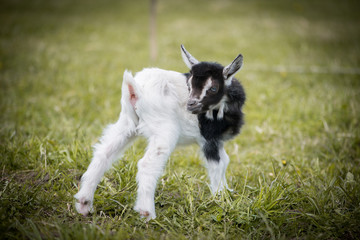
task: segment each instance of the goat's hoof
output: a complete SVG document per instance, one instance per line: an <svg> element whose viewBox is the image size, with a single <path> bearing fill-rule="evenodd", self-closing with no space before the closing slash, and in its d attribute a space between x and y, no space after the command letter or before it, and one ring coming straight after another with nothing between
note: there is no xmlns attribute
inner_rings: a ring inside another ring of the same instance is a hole
<svg viewBox="0 0 360 240"><path fill-rule="evenodd" d="M155 214L152 214L148 211L144 211L140 210L139 213L141 218L145 218L146 220L147 221L151 221L149 220L154 219L156 218Z"/></svg>
<svg viewBox="0 0 360 240"><path fill-rule="evenodd" d="M147 217L151 214L147 211L140 211L139 214L143 217Z"/></svg>
<svg viewBox="0 0 360 240"><path fill-rule="evenodd" d="M133 209L135 210L135 211L139 213L141 218L145 218L147 220L145 221L150 221L151 219L155 219L156 217L156 216L155 212L152 212L148 210L144 210L140 208L137 207Z"/></svg>
<svg viewBox="0 0 360 240"><path fill-rule="evenodd" d="M75 207L78 213L79 213L86 217L89 213L93 211L92 205L92 201L85 198L86 197L79 198L81 199L76 198L76 194L75 196L76 200L75 205Z"/></svg>

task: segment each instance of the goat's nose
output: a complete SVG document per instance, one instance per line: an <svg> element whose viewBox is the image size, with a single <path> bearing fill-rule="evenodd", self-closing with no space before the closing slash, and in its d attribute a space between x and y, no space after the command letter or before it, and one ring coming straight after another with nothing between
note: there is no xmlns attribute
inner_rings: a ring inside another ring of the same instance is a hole
<svg viewBox="0 0 360 240"><path fill-rule="evenodd" d="M195 114L197 114L201 108L201 105L198 99L189 99L187 103L187 110Z"/></svg>
<svg viewBox="0 0 360 240"><path fill-rule="evenodd" d="M197 104L197 101L193 99L190 99L187 104L190 108L191 107Z"/></svg>

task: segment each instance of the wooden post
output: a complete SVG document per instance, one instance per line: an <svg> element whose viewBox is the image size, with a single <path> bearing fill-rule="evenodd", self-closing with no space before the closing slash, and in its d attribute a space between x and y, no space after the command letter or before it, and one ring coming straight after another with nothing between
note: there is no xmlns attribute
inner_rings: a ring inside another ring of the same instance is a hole
<svg viewBox="0 0 360 240"><path fill-rule="evenodd" d="M150 30L150 56L151 62L154 62L156 60L157 56L157 50L156 31L156 0L150 0L150 26L149 24Z"/></svg>

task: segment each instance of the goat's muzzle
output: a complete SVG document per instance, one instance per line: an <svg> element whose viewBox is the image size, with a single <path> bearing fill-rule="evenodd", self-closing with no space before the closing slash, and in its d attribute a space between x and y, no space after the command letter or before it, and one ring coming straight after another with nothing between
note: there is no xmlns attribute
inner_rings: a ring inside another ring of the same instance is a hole
<svg viewBox="0 0 360 240"><path fill-rule="evenodd" d="M187 104L187 110L194 114L197 114L201 112L202 106L202 105L198 100L190 99Z"/></svg>

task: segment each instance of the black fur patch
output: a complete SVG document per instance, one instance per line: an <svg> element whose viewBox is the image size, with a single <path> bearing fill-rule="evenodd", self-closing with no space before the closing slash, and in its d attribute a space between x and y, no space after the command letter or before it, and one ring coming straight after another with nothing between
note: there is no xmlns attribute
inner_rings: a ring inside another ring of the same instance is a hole
<svg viewBox="0 0 360 240"><path fill-rule="evenodd" d="M223 68L224 68L221 64L213 62L201 62L193 66L190 73L195 76L198 77L204 77L208 78L208 77L212 76L212 77L220 80L223 79L223 74L222 76Z"/></svg>
<svg viewBox="0 0 360 240"><path fill-rule="evenodd" d="M220 142L216 139L211 139L206 141L202 149L207 160L211 160L216 161L218 162L220 159L219 152Z"/></svg>
<svg viewBox="0 0 360 240"><path fill-rule="evenodd" d="M203 147L204 154L208 160L220 161L219 152L219 148L223 142L232 138L236 136L240 131L241 127L244 123L242 109L242 107L246 99L244 90L240 83L235 79L233 79L231 85L225 88L225 95L228 97L227 108L222 119L217 118L218 111L214 109L213 113L214 119L208 119L205 113L198 114L198 118L200 129L202 135L206 141Z"/></svg>
<svg viewBox="0 0 360 240"><path fill-rule="evenodd" d="M217 96L211 96L210 99L204 99L205 107L209 107L210 105L218 103L225 94L228 99L226 103L226 110L224 111L224 115L222 119L217 118L218 111L214 109L213 114L214 119L208 119L205 112L200 113L197 115L201 134L205 138L205 143L202 149L207 160L220 161L219 150L222 146L223 142L232 138L239 134L241 128L244 123L243 117L242 106L244 105L246 98L245 92L241 84L234 77L229 87L224 85L224 78L222 74L224 67L217 63L201 62L201 63L194 65L189 73L184 74L188 80L193 75L192 87L194 91L195 88L201 89L206 81L210 76L215 80L219 82L220 86Z"/></svg>

